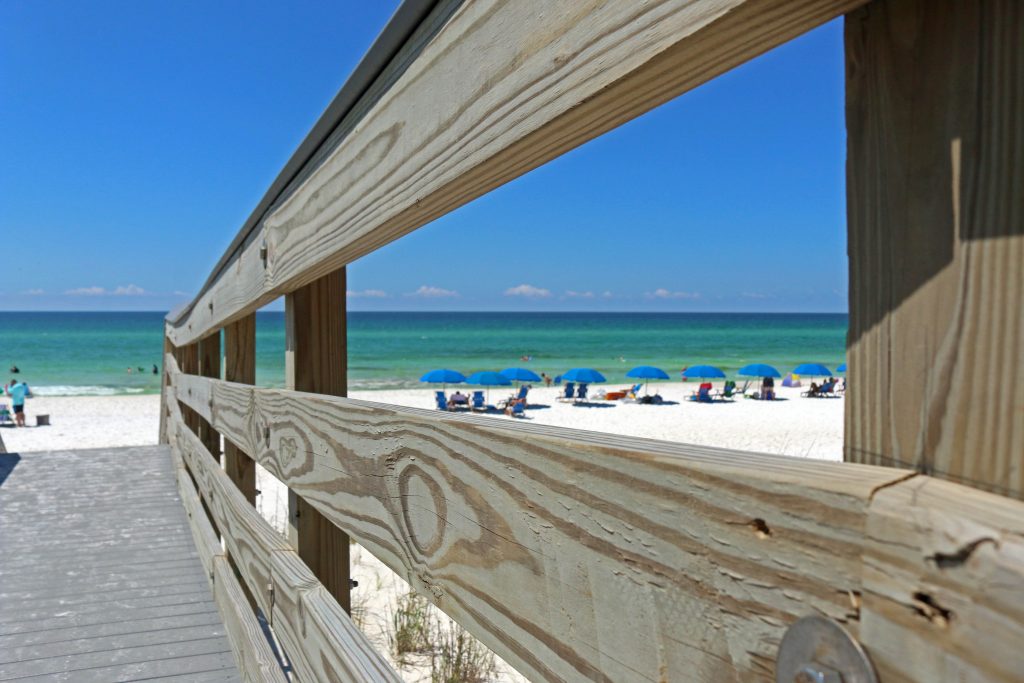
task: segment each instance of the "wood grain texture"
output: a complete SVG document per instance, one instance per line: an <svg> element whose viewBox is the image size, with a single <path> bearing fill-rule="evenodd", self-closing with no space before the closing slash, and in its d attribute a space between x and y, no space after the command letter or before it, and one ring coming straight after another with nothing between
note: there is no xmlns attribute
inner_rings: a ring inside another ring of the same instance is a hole
<svg viewBox="0 0 1024 683"><path fill-rule="evenodd" d="M177 448L172 448L171 455L181 497L188 516L197 551L209 580L217 607L223 621L236 663L243 679L250 682L285 683L287 678L278 662L245 594L239 584L218 538L206 515L193 482Z"/></svg>
<svg viewBox="0 0 1024 683"><path fill-rule="evenodd" d="M171 340L181 346L405 234L609 130L810 29L863 4L863 0L665 0L647 3L549 0L514 2L482 0L464 4L312 175L264 221L263 238L251 239L214 283L198 296L188 314L170 325ZM266 241L266 264L259 252Z"/></svg>
<svg viewBox="0 0 1024 683"><path fill-rule="evenodd" d="M867 532L860 637L870 653L883 683L919 681L959 683L967 681L1020 682L1024 669L1024 503L937 479L921 476L879 492L872 503Z"/></svg>
<svg viewBox="0 0 1024 683"><path fill-rule="evenodd" d="M254 454L259 462L532 680L770 680L780 637L791 620L809 613L827 614L857 631L857 597L861 590L861 557L868 504L873 492L910 474L899 470L775 457L521 424L238 385L178 375L174 382L180 398L204 409L215 426Z"/></svg>
<svg viewBox="0 0 1024 683"><path fill-rule="evenodd" d="M286 327L286 386L291 389L335 396L346 396L347 386L346 273L343 267L287 295L285 305ZM325 519L318 510L290 491L289 496L289 514L290 542L317 578L347 612L351 612L349 538L342 530Z"/></svg>
<svg viewBox="0 0 1024 683"><path fill-rule="evenodd" d="M399 677L352 622L338 603L328 593L283 537L274 531L232 484L225 473L213 464L199 439L187 429L181 419L174 397L170 395L168 402L173 447L191 467L202 497L211 511L227 547L251 593L269 617L271 625L301 681L401 681Z"/></svg>
<svg viewBox="0 0 1024 683"><path fill-rule="evenodd" d="M1024 4L1010 0L975 2L969 0L887 0L875 2L847 17L846 29L848 161L848 217L850 268L849 386L846 407L846 460L854 462L903 466L1014 497L1024 498L1024 191Z"/></svg>
<svg viewBox="0 0 1024 683"><path fill-rule="evenodd" d="M255 384L256 348L256 320L254 312L224 327L224 378L228 381L246 384ZM255 463L243 450L226 438L224 444L224 470L249 502L255 506L256 488Z"/></svg>

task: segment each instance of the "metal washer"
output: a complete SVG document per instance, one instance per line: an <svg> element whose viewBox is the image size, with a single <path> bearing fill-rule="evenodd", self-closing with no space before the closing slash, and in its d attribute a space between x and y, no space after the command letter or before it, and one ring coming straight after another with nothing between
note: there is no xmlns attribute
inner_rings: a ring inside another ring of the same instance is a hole
<svg viewBox="0 0 1024 683"><path fill-rule="evenodd" d="M865 651L846 629L834 620L819 616L808 616L795 621L787 630L780 644L776 665L776 683L794 683L817 680L825 681L836 680L834 675L838 673L841 683L879 683L874 669ZM800 673L816 669L825 673L824 677L809 677L805 675L798 679Z"/></svg>

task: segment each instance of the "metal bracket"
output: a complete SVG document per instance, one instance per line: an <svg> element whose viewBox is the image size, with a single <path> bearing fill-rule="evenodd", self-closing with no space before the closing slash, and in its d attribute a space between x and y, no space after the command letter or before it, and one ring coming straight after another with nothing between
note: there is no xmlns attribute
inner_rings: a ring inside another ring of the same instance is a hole
<svg viewBox="0 0 1024 683"><path fill-rule="evenodd" d="M879 683L874 669L867 654L857 640L836 621L820 616L808 616L795 621L786 632L780 644L776 665L776 683Z"/></svg>

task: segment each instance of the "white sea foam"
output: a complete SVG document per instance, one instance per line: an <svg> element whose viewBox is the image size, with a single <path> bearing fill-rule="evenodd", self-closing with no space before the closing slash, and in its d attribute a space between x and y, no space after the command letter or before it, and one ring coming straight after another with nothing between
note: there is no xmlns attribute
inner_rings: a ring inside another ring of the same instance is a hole
<svg viewBox="0 0 1024 683"><path fill-rule="evenodd" d="M70 385L30 385L32 394L38 396L105 396L139 394L144 393L145 389L132 387L117 387L86 385L82 386Z"/></svg>

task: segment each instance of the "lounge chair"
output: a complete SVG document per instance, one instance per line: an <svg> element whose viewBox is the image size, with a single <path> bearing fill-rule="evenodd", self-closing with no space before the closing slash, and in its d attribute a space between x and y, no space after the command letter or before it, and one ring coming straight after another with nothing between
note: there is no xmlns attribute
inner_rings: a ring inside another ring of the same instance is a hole
<svg viewBox="0 0 1024 683"><path fill-rule="evenodd" d="M584 383L580 383L577 389L575 398L576 402L585 401L587 400L588 385Z"/></svg>
<svg viewBox="0 0 1024 683"><path fill-rule="evenodd" d="M523 384L520 388L518 394L514 397L518 400L520 400L525 403L531 386Z"/></svg>
<svg viewBox="0 0 1024 683"><path fill-rule="evenodd" d="M471 409L475 411L477 410L486 411L488 408L485 402L485 398L484 391L474 391L472 395L472 400Z"/></svg>
<svg viewBox="0 0 1024 683"><path fill-rule="evenodd" d="M574 398L574 394L575 386L573 382L566 382L562 395L558 396L556 400L565 401L571 400Z"/></svg>
<svg viewBox="0 0 1024 683"><path fill-rule="evenodd" d="M520 400L515 400L505 408L505 413L513 417L525 418L525 402Z"/></svg>
<svg viewBox="0 0 1024 683"><path fill-rule="evenodd" d="M6 404L0 404L0 424L10 423L14 423L11 412Z"/></svg>
<svg viewBox="0 0 1024 683"><path fill-rule="evenodd" d="M448 402L444 392L442 391L435 391L436 404L438 409L446 411L448 410Z"/></svg>

